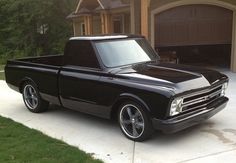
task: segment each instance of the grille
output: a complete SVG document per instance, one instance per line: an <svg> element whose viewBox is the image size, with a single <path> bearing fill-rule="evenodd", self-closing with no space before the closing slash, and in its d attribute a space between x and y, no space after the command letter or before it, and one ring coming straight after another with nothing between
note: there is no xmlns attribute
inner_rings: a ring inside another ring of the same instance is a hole
<svg viewBox="0 0 236 163"><path fill-rule="evenodd" d="M199 92L189 95L183 98L182 111L186 111L193 110L197 109L204 108L215 100L219 97L221 96L222 86L221 84L220 86L213 87L212 89Z"/></svg>

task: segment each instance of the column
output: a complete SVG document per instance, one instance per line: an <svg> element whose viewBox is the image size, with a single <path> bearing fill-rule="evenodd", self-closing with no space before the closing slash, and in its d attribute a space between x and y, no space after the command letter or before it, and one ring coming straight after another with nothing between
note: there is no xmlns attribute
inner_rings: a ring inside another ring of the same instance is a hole
<svg viewBox="0 0 236 163"><path fill-rule="evenodd" d="M72 20L73 22L73 30L74 36L78 35L76 33L76 27L75 23L76 23L74 19Z"/></svg>
<svg viewBox="0 0 236 163"><path fill-rule="evenodd" d="M236 74L236 9L233 13L233 22L232 37L232 42L231 57L231 71L235 72Z"/></svg>
<svg viewBox="0 0 236 163"><path fill-rule="evenodd" d="M92 35L93 33L93 26L92 22L93 24L92 15L88 15L90 16L87 16L88 30L88 35Z"/></svg>
<svg viewBox="0 0 236 163"><path fill-rule="evenodd" d="M147 39L149 38L148 27L148 12L150 0L141 0L141 34L147 38Z"/></svg>
<svg viewBox="0 0 236 163"><path fill-rule="evenodd" d="M101 20L102 30L102 34L110 34L112 30L111 26L112 28L111 15L107 12L102 12L101 15Z"/></svg>
<svg viewBox="0 0 236 163"><path fill-rule="evenodd" d="M140 0L130 0L130 21L131 27L130 25L131 30L130 30L132 34L141 34L141 4Z"/></svg>
<svg viewBox="0 0 236 163"><path fill-rule="evenodd" d="M105 34L105 25L104 14L102 13L100 14L101 20L101 26L102 34Z"/></svg>
<svg viewBox="0 0 236 163"><path fill-rule="evenodd" d="M93 32L92 31L93 27L92 29L92 15L88 15L84 16L85 31L85 35L92 35Z"/></svg>
<svg viewBox="0 0 236 163"><path fill-rule="evenodd" d="M74 18L73 21L73 28L74 36L78 36L81 34L80 30L81 32L80 27L80 20L79 22L78 18Z"/></svg>

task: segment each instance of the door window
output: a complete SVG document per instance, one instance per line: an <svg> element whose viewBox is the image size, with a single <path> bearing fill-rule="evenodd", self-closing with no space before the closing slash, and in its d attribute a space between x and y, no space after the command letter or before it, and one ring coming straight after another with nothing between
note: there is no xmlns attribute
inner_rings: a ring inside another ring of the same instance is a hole
<svg viewBox="0 0 236 163"><path fill-rule="evenodd" d="M96 55L90 41L83 41L77 40L79 41L72 40L74 41L71 41L67 44L65 54L65 59L66 65L70 65L83 67L94 68L100 68L98 62Z"/></svg>

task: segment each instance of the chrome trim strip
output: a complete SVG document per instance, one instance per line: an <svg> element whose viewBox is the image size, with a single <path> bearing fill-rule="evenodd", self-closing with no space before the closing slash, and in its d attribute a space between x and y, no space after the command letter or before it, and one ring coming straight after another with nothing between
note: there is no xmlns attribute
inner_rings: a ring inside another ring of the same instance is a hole
<svg viewBox="0 0 236 163"><path fill-rule="evenodd" d="M204 114L212 110L212 109L203 108L201 111L201 112L191 115L185 118L178 121L177 122L177 123L183 121L184 121L191 118L195 117L199 115Z"/></svg>
<svg viewBox="0 0 236 163"><path fill-rule="evenodd" d="M183 103L182 107L186 107L192 105L202 102L207 101L205 100L209 100L214 97L220 94L222 90L219 90L219 91L211 93L211 94L205 96L192 100L185 103Z"/></svg>
<svg viewBox="0 0 236 163"><path fill-rule="evenodd" d="M183 113L187 111L189 111L196 110L198 108L202 109L205 108L206 108L206 106L216 100L215 98L214 100L212 100L208 102L201 105L200 105L193 107L185 109L183 108L182 114Z"/></svg>
<svg viewBox="0 0 236 163"><path fill-rule="evenodd" d="M223 86L224 83L220 85L213 88L204 90L197 92L182 96L181 98L187 98L195 96L202 94L211 92L213 90Z"/></svg>
<svg viewBox="0 0 236 163"><path fill-rule="evenodd" d="M182 106L183 111L181 112L184 112L194 110L200 108L198 109L205 107L209 104L215 100L215 99L212 98L219 96L219 98L222 90L222 87L224 83L222 84L217 86L213 88L204 90L187 95L180 97L183 98L183 101L188 98L190 98L196 96L201 96L201 97L194 99L191 100L183 103ZM203 103L201 102L206 102L206 103L193 107L189 108L187 107L189 106L200 103ZM204 97L204 94L208 94L206 95ZM209 92L213 91L212 93ZM205 101L209 100L208 102ZM214 91L215 89L217 91ZM218 89L220 90L217 90Z"/></svg>

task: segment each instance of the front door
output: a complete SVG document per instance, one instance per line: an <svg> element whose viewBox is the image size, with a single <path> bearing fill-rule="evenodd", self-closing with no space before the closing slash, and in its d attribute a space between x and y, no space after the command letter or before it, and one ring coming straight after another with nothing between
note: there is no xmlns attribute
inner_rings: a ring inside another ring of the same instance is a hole
<svg viewBox="0 0 236 163"><path fill-rule="evenodd" d="M97 89L100 82L99 80L101 75L101 72L99 64L90 41L82 40L75 40L69 42L66 47L65 56L65 66L61 70L59 76L59 82L58 86L59 90L59 95L62 105L67 108L84 112L91 114L99 115L104 116L105 110L101 109L97 104L98 93Z"/></svg>
<svg viewBox="0 0 236 163"><path fill-rule="evenodd" d="M124 20L123 16L119 16L121 15L117 16L114 16L113 19L113 32L117 34L122 33L124 33L124 24L123 20Z"/></svg>
<svg viewBox="0 0 236 163"><path fill-rule="evenodd" d="M87 70L68 66L62 69L60 76L59 82L60 94L60 98L63 106L67 108L91 114L101 114L103 110L99 110L98 106L97 105L97 97L98 99L97 92L97 86L99 82L100 75L94 71Z"/></svg>

